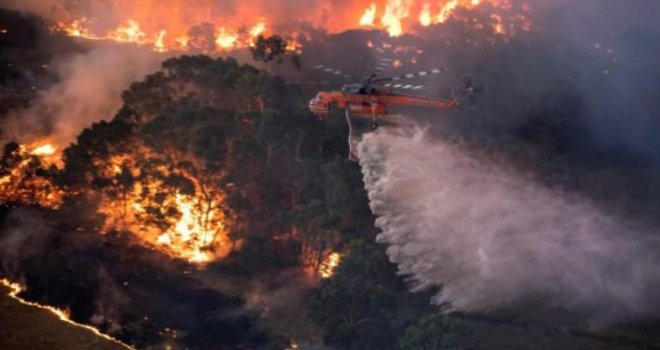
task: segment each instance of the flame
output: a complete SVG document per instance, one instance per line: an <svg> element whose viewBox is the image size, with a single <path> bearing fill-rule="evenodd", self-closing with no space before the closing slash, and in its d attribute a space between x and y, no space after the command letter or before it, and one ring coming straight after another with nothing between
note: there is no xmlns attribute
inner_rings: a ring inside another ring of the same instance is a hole
<svg viewBox="0 0 660 350"><path fill-rule="evenodd" d="M21 145L10 154L6 154L0 167L0 203L23 203L37 205L56 209L61 203L64 193L56 186L52 182L48 174L50 170L61 164L61 157L56 146L45 141L39 141L27 146Z"/></svg>
<svg viewBox="0 0 660 350"><path fill-rule="evenodd" d="M92 40L109 40L150 46L158 52L191 50L212 53L251 47L257 36L277 34L288 40L297 41L295 47L301 47L300 36L310 32L306 28L319 28L331 33L366 27L384 30L393 38L408 33L413 33L421 28L443 23L460 15L458 9L471 9L488 5L499 9L495 23L490 25L498 35L514 35L511 22L516 21L515 30L530 30L531 25L524 14L531 9L528 4L514 6L510 0L351 0L338 5L333 2L320 4L304 12L294 12L290 15L278 15L265 1L249 0L238 3L230 12L213 10L213 6L202 2L193 4L179 0L145 0L134 3L127 0L113 0L111 7L116 10L117 22L108 26L108 19L91 16L77 17L70 13L66 20L58 19L52 29L73 37ZM175 9L169 12L163 12L162 7ZM328 20L327 13L332 13L334 17ZM301 25L296 23L311 24L311 26ZM198 30L205 26L211 29ZM179 9L186 8L186 12Z"/></svg>
<svg viewBox="0 0 660 350"><path fill-rule="evenodd" d="M208 48L203 46L198 47L190 46L192 42L188 30L177 32L164 28L158 29L150 35L137 20L131 19L104 33L97 33L90 29L95 21L86 18L82 18L68 22L59 22L50 29L55 32L60 32L70 36L90 40L103 40L152 46L153 50L158 52L198 50L209 53ZM218 27L211 39L217 51L225 51L249 47L255 43L258 36L269 34L267 20L261 19L251 25L249 30L241 30L237 28L226 26ZM284 36L291 48L290 52L298 52L302 45L295 39L296 35L295 31Z"/></svg>
<svg viewBox="0 0 660 350"><path fill-rule="evenodd" d="M227 28L223 27L219 29L215 42L218 47L225 50L233 48L239 38L238 34L230 32Z"/></svg>
<svg viewBox="0 0 660 350"><path fill-rule="evenodd" d="M359 21L359 25L362 26L373 26L374 24L375 18L376 16L377 6L375 3L371 3L365 10Z"/></svg>
<svg viewBox="0 0 660 350"><path fill-rule="evenodd" d="M401 0L389 0L385 7L384 13L380 21L382 26L386 29L390 36L395 37L402 35L403 31L402 20L409 16L409 4Z"/></svg>
<svg viewBox="0 0 660 350"><path fill-rule="evenodd" d="M336 268L340 263L341 259L341 255L336 252L332 252L323 260L318 269L318 273L321 278L329 278L333 276Z"/></svg>
<svg viewBox="0 0 660 350"><path fill-rule="evenodd" d="M442 23L446 22L450 15L458 6L459 5L458 0L451 0L444 5L441 10L437 17L437 21L438 23ZM474 4L474 0L473 1L472 3ZM477 0L477 4L478 4L478 0Z"/></svg>
<svg viewBox="0 0 660 350"><path fill-rule="evenodd" d="M159 52L163 52L167 51L167 50L164 43L164 39L166 34L166 30L161 30L157 35L155 39L154 45L154 49Z"/></svg>
<svg viewBox="0 0 660 350"><path fill-rule="evenodd" d="M186 260L191 263L202 265L225 256L240 242L230 241L226 226L227 216L223 209L224 197L217 189L212 189L190 172L166 166L159 168L161 174L187 178L192 181L193 189L190 193L173 192L165 188L162 176L152 177L142 171L139 161L131 155L117 155L112 157L106 166L105 177L117 179L119 191L124 193L120 196L103 198L100 210L106 217L105 227L107 231L113 228L121 228L130 231L148 245L175 258ZM130 176L137 181L132 187L122 189L120 181L126 176ZM156 215L161 221L154 222L154 211L162 210L163 219ZM148 149L140 148L139 153L149 155Z"/></svg>
<svg viewBox="0 0 660 350"><path fill-rule="evenodd" d="M201 215L194 203L194 198L177 194L175 200L177 208L181 213L181 217L175 225L173 230L167 232L158 237L157 243L168 247L176 252L182 257L194 263L205 263L210 261L214 257L205 249L213 244L216 235L215 230L224 230L224 224L220 221L216 227L210 228L202 224ZM213 211L204 219L212 221L217 213Z"/></svg>
<svg viewBox="0 0 660 350"><path fill-rule="evenodd" d="M226 256L233 249L238 247L240 242L230 240L225 224L227 220L225 211L223 194L216 189L211 188L212 179L202 181L187 169L175 169L162 165L159 169L162 174L188 178L193 186L191 193L169 192L164 189L164 178L144 176L139 161L130 154L112 156L100 169L105 169L99 175L112 183L114 193L121 193L114 196L102 196L99 211L106 216L105 229L122 228L134 233L145 243L171 256L201 265ZM53 182L54 178L52 171L57 171L61 163L61 155L57 146L44 140L26 146L18 145L10 151L6 151L0 166L0 203L32 204L50 208L58 208L67 193ZM154 210L161 209L166 217L154 223ZM91 198L101 193L94 189L87 189ZM127 177L131 177L135 183L128 187L124 186ZM138 154L149 154L148 150L138 147Z"/></svg>
<svg viewBox="0 0 660 350"><path fill-rule="evenodd" d="M432 23L432 18L430 8L430 4L428 3L424 3L419 17L419 21L422 26L427 27L431 25Z"/></svg>
<svg viewBox="0 0 660 350"><path fill-rule="evenodd" d="M266 28L266 23L262 21L256 24L250 29L249 33L252 38L255 38L265 32Z"/></svg>
<svg viewBox="0 0 660 350"><path fill-rule="evenodd" d="M50 156L55 155L57 151L57 147L52 144L48 143L39 146L35 146L30 153L33 155L40 156Z"/></svg>
<svg viewBox="0 0 660 350"><path fill-rule="evenodd" d="M139 23L134 20L129 19L125 25L121 25L109 34L108 37L116 41L123 42L129 42L141 44L146 42L146 34L142 31Z"/></svg>
<svg viewBox="0 0 660 350"><path fill-rule="evenodd" d="M91 332L97 336L112 342L130 350L135 350L135 348L121 341L101 332L97 329L91 326L75 322L70 319L69 311L59 309L51 306L38 304L38 303L28 301L18 296L25 290L20 284L12 282L6 279L0 279L0 285L3 285L9 289L8 296L24 305L29 306L48 311L62 321L77 328L84 329Z"/></svg>
<svg viewBox="0 0 660 350"><path fill-rule="evenodd" d="M418 23L423 27L428 27L432 25L444 23L455 16L456 10L460 8L472 9L485 4L489 4L504 10L512 10L511 0L440 0L434 13L434 5L430 2L424 2L420 4L414 0L387 0L382 8L382 13L380 13L380 22L378 26L374 24L375 19L379 14L379 6L375 3L370 3L364 10L358 25L363 26L377 27L388 32L393 37L399 36L406 32L411 31L413 27L410 19L412 11L418 11L417 18ZM504 27L505 20L500 15L494 14L490 17L496 21L493 27L494 33L502 35L506 34ZM530 30L531 25L524 15L517 14L515 19L519 24L521 30L526 31ZM522 7L523 11L530 11L529 4Z"/></svg>

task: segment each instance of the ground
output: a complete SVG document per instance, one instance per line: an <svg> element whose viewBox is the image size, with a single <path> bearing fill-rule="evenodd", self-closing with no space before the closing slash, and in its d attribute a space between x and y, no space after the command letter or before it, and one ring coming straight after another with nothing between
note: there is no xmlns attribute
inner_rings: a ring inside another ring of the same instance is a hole
<svg viewBox="0 0 660 350"><path fill-rule="evenodd" d="M0 349L7 350L116 350L127 350L122 346L102 338L85 329L75 327L60 320L53 314L45 310L22 304L16 300L9 297L7 288L0 286Z"/></svg>

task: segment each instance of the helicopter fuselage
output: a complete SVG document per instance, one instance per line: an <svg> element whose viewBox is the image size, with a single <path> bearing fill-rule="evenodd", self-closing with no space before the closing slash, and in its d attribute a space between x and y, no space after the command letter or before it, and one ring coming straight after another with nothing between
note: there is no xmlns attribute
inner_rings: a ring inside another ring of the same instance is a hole
<svg viewBox="0 0 660 350"><path fill-rule="evenodd" d="M345 109L353 115L367 116L375 118L388 115L388 106L393 105L403 105L426 106L444 109L451 109L457 107L460 99L445 100L414 96L394 93L389 89L370 87L365 88L356 83L355 85L345 85L341 91L320 91L309 103L309 107L311 112L322 117L327 116L334 108Z"/></svg>

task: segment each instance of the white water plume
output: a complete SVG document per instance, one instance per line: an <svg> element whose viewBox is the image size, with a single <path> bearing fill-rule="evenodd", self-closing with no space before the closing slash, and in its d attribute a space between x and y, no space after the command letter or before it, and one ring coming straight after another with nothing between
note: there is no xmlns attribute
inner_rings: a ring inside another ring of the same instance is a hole
<svg viewBox="0 0 660 350"><path fill-rule="evenodd" d="M449 303L453 310L488 311L531 300L542 301L541 305L557 306L584 313L595 321L606 322L653 317L660 311L660 239L648 230L636 229L624 221L609 216L583 197L544 187L524 175L470 155L458 145L432 138L423 131L406 132L400 130L383 130L367 135L358 148L372 210L378 217L376 224L382 231L378 238L379 242L387 244L390 259L398 265L401 273L411 276L421 286L435 285L443 287L433 301L438 304Z"/></svg>

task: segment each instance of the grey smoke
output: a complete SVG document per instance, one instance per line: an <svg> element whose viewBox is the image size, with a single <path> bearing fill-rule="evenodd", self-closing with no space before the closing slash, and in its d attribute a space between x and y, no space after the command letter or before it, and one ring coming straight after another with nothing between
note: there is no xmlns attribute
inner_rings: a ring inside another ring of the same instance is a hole
<svg viewBox="0 0 660 350"><path fill-rule="evenodd" d="M51 64L59 79L57 83L40 92L35 100L26 108L12 112L0 125L6 142L15 138L23 142L29 142L36 138L48 136L57 144L63 147L72 142L80 131L94 122L104 119L111 119L121 106L121 92L129 87L131 82L139 80L149 73L158 69L162 56L145 48L129 46L116 47L116 45L100 43L88 52L68 54L64 56L55 58Z"/></svg>
<svg viewBox="0 0 660 350"><path fill-rule="evenodd" d="M388 245L389 258L399 265L400 273L412 276L421 287L432 285L443 287L433 301L438 304L449 303L453 310L486 311L508 307L532 300L547 306L565 307L580 312L600 322L627 320L656 316L660 310L660 302L657 298L660 288L660 240L650 232L604 213L590 201L578 195L545 188L526 176L489 161L472 156L458 145L432 138L423 131L381 130L365 137L359 148L361 163L372 209L378 217L376 224L382 231L377 240Z"/></svg>
<svg viewBox="0 0 660 350"><path fill-rule="evenodd" d="M6 138L29 142L33 139L48 136L58 145L65 146L75 139L80 131L94 122L104 119L111 119L121 106L121 92L129 87L131 82L139 80L147 74L158 69L160 62L163 57L145 48L126 46L119 48L111 44L101 44L90 51L82 53L77 53L57 58L52 63L59 79L57 83L38 93L37 98L26 108L12 112L0 125Z"/></svg>
<svg viewBox="0 0 660 350"><path fill-rule="evenodd" d="M21 208L13 210L7 217L5 228L0 236L0 257L2 257L0 268L2 273L12 277L20 277L22 273L22 263L27 259L41 255L45 247L47 239L53 231L52 226L39 212L31 209Z"/></svg>

